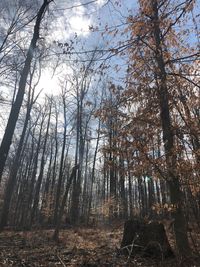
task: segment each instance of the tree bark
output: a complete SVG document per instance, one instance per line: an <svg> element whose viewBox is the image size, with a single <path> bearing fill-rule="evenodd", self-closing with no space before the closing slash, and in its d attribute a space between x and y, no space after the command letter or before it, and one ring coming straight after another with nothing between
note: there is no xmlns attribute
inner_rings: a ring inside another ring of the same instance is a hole
<svg viewBox="0 0 200 267"><path fill-rule="evenodd" d="M174 212L172 213L174 220L174 228L176 239L177 247L179 252L182 256L189 255L190 249L187 234L186 226L186 222L183 210L182 201L182 192L180 187L179 178L177 171L176 166L177 159L175 153L174 137L172 125L170 116L169 103L169 99L167 83L167 79L164 59L163 56L161 37L160 25L159 24L158 4L157 0L152 0L152 15L153 31L155 43L155 58L157 65L157 70L155 73L157 83L158 91L158 96L160 103L160 117L162 126L163 136L163 140L165 152L167 172L167 182L169 186L170 192L171 201L175 208Z"/></svg>
<svg viewBox="0 0 200 267"><path fill-rule="evenodd" d="M39 200L40 190L42 182L44 170L45 164L45 157L47 142L49 130L51 116L52 100L51 98L50 100L50 107L48 119L46 132L45 137L43 148L42 158L41 159L40 170L38 178L36 185L34 201L33 206L31 212L31 224L32 224L35 217L36 212L37 212Z"/></svg>
<svg viewBox="0 0 200 267"><path fill-rule="evenodd" d="M59 237L59 232L61 224L63 214L69 190L73 180L75 178L76 174L76 173L78 166L74 166L72 170L71 174L67 182L65 189L65 191L62 201L59 211L57 220L55 230L53 235L53 239L56 241L58 241Z"/></svg>
<svg viewBox="0 0 200 267"><path fill-rule="evenodd" d="M30 118L30 114L34 103L37 98L35 100L33 99L34 95L34 90L31 97L31 90L30 88L29 92L26 115L22 132L15 157L11 170L6 188L4 197L4 201L1 215L0 228L1 231L7 224L8 217L9 213L9 209L12 196L14 189L16 183L18 170L20 165L22 151L25 137L29 120ZM32 75L31 80L33 77Z"/></svg>
<svg viewBox="0 0 200 267"><path fill-rule="evenodd" d="M17 121L24 97L25 90L26 86L27 78L30 70L31 64L38 39L39 39L39 34L40 26L42 19L47 7L49 4L51 0L44 0L43 4L42 5L37 14L36 22L34 28L33 36L28 50L25 62L19 82L19 88L17 93L16 98L12 106L5 131L1 144L0 149L0 183L1 181L3 172L6 161L8 155L14 132Z"/></svg>
<svg viewBox="0 0 200 267"><path fill-rule="evenodd" d="M63 106L63 111L64 123L63 140L61 156L59 172L57 188L56 193L55 205L54 216L54 222L56 225L58 213L60 202L60 198L63 176L63 171L64 159L66 143L66 137L67 125L66 108L66 102L65 98L66 98L65 92L62 96Z"/></svg>
<svg viewBox="0 0 200 267"><path fill-rule="evenodd" d="M172 250L168 241L166 233L163 225L157 222L152 222L148 224L141 220L129 220L125 222L124 227L123 238L121 244L121 249L124 254L128 254L128 250L133 255L139 254L143 254L145 256L157 258L170 257L174 257L174 254ZM132 250L131 248L132 245Z"/></svg>

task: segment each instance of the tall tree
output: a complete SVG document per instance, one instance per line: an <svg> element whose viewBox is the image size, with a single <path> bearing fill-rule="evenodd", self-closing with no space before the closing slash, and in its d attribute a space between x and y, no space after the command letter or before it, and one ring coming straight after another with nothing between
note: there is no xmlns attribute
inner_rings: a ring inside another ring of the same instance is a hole
<svg viewBox="0 0 200 267"><path fill-rule="evenodd" d="M21 160L21 156L25 137L30 116L32 108L37 99L39 95L38 94L36 98L34 98L35 87L34 87L32 92L31 88L32 80L34 72L31 75L31 79L30 86L28 94L28 100L26 114L22 132L14 160L10 173L5 192L4 201L1 217L0 225L0 229L3 229L4 226L6 226L9 212L10 203L11 199L14 189L17 178L17 175L19 168Z"/></svg>
<svg viewBox="0 0 200 267"><path fill-rule="evenodd" d="M150 12L153 29L153 34L155 45L155 58L157 69L155 72L157 87L157 96L159 100L160 106L160 117L162 126L163 136L163 140L165 152L167 171L167 181L169 185L171 201L175 208L172 214L174 218L174 227L176 238L177 246L181 255L184 256L190 252L190 249L187 234L187 228L183 208L183 199L182 192L180 184L180 180L179 174L177 168L177 159L173 128L172 124L170 111L169 104L169 95L168 90L166 68L165 61L163 55L164 49L162 45L162 37L160 26L159 8L160 2L159 4L157 0L153 0L151 5L152 11Z"/></svg>
<svg viewBox="0 0 200 267"><path fill-rule="evenodd" d="M61 190L63 178L64 160L65 152L66 148L67 132L67 117L66 102L67 94L66 88L67 84L66 82L66 86L63 88L62 93L63 114L64 125L63 126L63 139L61 155L59 171L57 188L56 193L56 198L54 214L54 223L56 224L57 219L58 217L58 213L60 204L60 200Z"/></svg>
<svg viewBox="0 0 200 267"><path fill-rule="evenodd" d="M40 165L40 170L37 181L35 189L35 194L32 208L31 213L31 223L33 223L34 218L35 220L35 215L37 214L39 202L40 196L40 191L42 183L43 176L44 174L45 160L46 156L47 142L49 135L50 122L51 118L52 106L52 96L49 100L48 121L47 119L47 121L46 132L44 137L44 141L42 155ZM46 110L45 111L46 113Z"/></svg>
<svg viewBox="0 0 200 267"><path fill-rule="evenodd" d="M20 76L18 91L14 102L11 108L11 109L7 124L1 144L0 149L0 182L2 181L1 180L5 164L9 151L16 124L17 122L20 110L24 97L25 90L26 86L27 78L30 71L32 59L33 59L35 48L36 50L36 45L39 38L39 32L42 19L49 4L53 0L44 0L43 4L42 5L37 14L36 21L34 28L33 35L27 54L23 69L21 73L21 78Z"/></svg>

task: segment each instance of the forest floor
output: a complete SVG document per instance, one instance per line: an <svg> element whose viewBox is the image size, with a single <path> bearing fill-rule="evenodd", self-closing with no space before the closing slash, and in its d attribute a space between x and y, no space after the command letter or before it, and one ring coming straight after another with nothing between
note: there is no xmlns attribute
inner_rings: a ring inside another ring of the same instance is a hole
<svg viewBox="0 0 200 267"><path fill-rule="evenodd" d="M75 228L62 230L60 233L60 241L57 245L52 239L53 230L38 230L21 232L7 231L0 233L0 267L53 267L59 266L63 267L67 266L88 267L98 267L137 266L135 267L142 266L158 266L162 267L169 266L178 266L178 265L175 259L160 261L156 261L152 259L148 259L138 255L137 257L129 259L127 256L118 255L117 250L120 246L122 236L123 226L114 229L110 227L105 228ZM196 264L187 266L191 267L194 266L198 267L200 264Z"/></svg>

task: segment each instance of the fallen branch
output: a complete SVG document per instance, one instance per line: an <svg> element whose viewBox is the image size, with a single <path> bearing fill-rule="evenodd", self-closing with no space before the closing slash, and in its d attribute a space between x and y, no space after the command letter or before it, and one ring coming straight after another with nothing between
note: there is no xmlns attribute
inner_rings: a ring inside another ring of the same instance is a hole
<svg viewBox="0 0 200 267"><path fill-rule="evenodd" d="M58 258L63 267L66 267L65 263L63 261L59 255L57 253L57 258Z"/></svg>

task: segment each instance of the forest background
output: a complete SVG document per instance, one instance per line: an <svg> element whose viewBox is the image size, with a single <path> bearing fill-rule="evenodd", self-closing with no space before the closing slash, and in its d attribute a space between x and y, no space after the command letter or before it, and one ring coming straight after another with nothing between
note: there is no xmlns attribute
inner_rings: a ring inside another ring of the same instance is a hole
<svg viewBox="0 0 200 267"><path fill-rule="evenodd" d="M147 220L172 220L177 248L181 255L190 254L190 247L187 231L189 223L194 222L199 227L200 205L199 164L200 156L200 112L199 60L200 55L199 30L199 1L190 0L182 1L143 0L137 1L83 1L71 2L46 0L42 1L24 1L16 0L0 2L1 21L0 34L0 111L1 129L0 164L0 226L1 230L7 226L17 229L27 229L51 226L55 227L54 238L58 238L59 229L63 223L72 225L105 223L137 217Z"/></svg>

